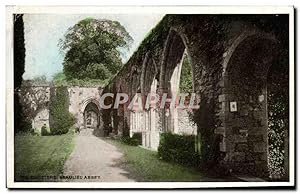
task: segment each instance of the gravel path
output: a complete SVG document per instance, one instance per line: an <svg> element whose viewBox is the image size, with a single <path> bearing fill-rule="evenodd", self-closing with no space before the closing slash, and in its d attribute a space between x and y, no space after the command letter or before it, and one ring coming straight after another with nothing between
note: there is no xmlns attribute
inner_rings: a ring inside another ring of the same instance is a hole
<svg viewBox="0 0 300 194"><path fill-rule="evenodd" d="M76 136L75 143L75 147L73 152L68 159L65 164L63 173L65 181L88 182L130 182L135 181L127 177L128 174L129 173L117 166L117 162L122 158L123 154L114 146L106 142L99 138L95 137L92 133L92 129L83 129L80 134Z"/></svg>

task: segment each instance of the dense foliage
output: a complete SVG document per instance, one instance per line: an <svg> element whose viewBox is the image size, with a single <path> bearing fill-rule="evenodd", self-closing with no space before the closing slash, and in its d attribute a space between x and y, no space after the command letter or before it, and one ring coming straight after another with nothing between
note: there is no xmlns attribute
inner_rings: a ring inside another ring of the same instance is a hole
<svg viewBox="0 0 300 194"><path fill-rule="evenodd" d="M15 89L21 86L22 82L22 76L25 71L25 50L24 33L24 29L23 14L15 14L14 17L14 68L14 87Z"/></svg>
<svg viewBox="0 0 300 194"><path fill-rule="evenodd" d="M49 133L46 125L44 125L43 127L42 125L41 132L41 136L46 136L51 134Z"/></svg>
<svg viewBox="0 0 300 194"><path fill-rule="evenodd" d="M121 54L120 50L128 48L132 41L131 37L124 27L118 21L104 20L99 20L91 18L87 18L77 23L73 27L69 28L63 40L60 41L61 49L66 52L65 58L63 63L64 67L64 72L68 80L75 78L78 79L95 79L106 80L116 73L122 66Z"/></svg>
<svg viewBox="0 0 300 194"><path fill-rule="evenodd" d="M92 79L87 78L83 79L78 79L74 78L67 80L65 74L62 72L58 72L60 73L55 74L52 81L53 81L54 86L58 87L61 86L72 86L89 87L97 87L106 85L108 82L108 80Z"/></svg>
<svg viewBox="0 0 300 194"><path fill-rule="evenodd" d="M52 135L57 135L66 134L69 130L75 123L75 118L68 110L69 104L68 91L66 87L58 87L56 88L52 88L50 99L49 111L50 113L50 131Z"/></svg>
<svg viewBox="0 0 300 194"><path fill-rule="evenodd" d="M142 145L142 133L135 133L131 136L133 137L124 137L122 138L122 142L129 145L134 146Z"/></svg>
<svg viewBox="0 0 300 194"><path fill-rule="evenodd" d="M160 143L158 149L158 156L162 159L166 161L170 161L184 165L189 166L198 166L200 162L200 158L199 154L195 152L195 136L191 135L181 135L169 133L162 133L160 139Z"/></svg>
<svg viewBox="0 0 300 194"><path fill-rule="evenodd" d="M22 76L25 70L25 50L24 33L24 29L23 14L15 14L14 17L14 54L13 52L14 58L14 132L16 133L20 131L30 131L31 127L31 123L27 120L23 111L22 106L20 102L20 98L18 92L21 86L22 82Z"/></svg>
<svg viewBox="0 0 300 194"><path fill-rule="evenodd" d="M276 179L284 178L283 177L289 173L284 171L289 167L285 167L289 161L287 159L288 153L288 149L287 147L289 143L288 141L289 133L288 135L289 125L289 86L288 71L289 73L288 64L288 50L282 50L281 57L279 61L271 66L268 76L268 136L269 147L268 164L271 178Z"/></svg>
<svg viewBox="0 0 300 194"><path fill-rule="evenodd" d="M183 59L181 71L180 80L180 86L179 84L180 92L183 93L187 93L192 92L193 86L193 80L192 69L191 65L188 60L188 56L185 54L184 53Z"/></svg>

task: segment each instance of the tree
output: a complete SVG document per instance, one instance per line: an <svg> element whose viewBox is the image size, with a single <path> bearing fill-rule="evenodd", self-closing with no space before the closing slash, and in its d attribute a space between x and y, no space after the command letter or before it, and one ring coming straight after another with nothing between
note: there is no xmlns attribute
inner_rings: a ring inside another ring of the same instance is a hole
<svg viewBox="0 0 300 194"><path fill-rule="evenodd" d="M52 81L53 85L57 87L64 86L71 86L90 87L96 87L103 86L107 84L109 80L92 79L88 78L80 79L72 78L67 80L65 75L63 72L59 72L54 75ZM110 75L111 75L110 72L105 69L103 71L99 71L102 69L98 69L97 68L93 69L87 69L88 72L89 70L91 74L95 74L98 73L98 75L105 74L105 76Z"/></svg>
<svg viewBox="0 0 300 194"><path fill-rule="evenodd" d="M54 88L55 87L51 88L50 97L49 111L50 115L50 131L52 135L59 135L67 133L71 127L75 124L76 120L74 116L70 113L68 109L69 107L69 97L67 87L60 87Z"/></svg>
<svg viewBox="0 0 300 194"><path fill-rule="evenodd" d="M25 71L25 50L24 33L24 29L23 14L15 14L14 17L14 54L13 52L14 58L14 132L16 133L20 131L23 131L30 130L31 126L31 123L27 120L25 119L25 115L22 109L22 105L21 105L19 96L19 92L22 82L22 76Z"/></svg>
<svg viewBox="0 0 300 194"><path fill-rule="evenodd" d="M77 23L73 27L69 28L63 40L60 40L60 44L61 50L66 52L63 64L64 66L64 73L68 81L73 78L78 79L84 79L88 78L93 79L99 79L104 80L108 79L118 71L122 67L121 54L121 50L128 49L132 41L131 37L124 27L118 21L104 20L99 20L91 18L87 18Z"/></svg>
<svg viewBox="0 0 300 194"><path fill-rule="evenodd" d="M63 72L59 72L57 73L53 76L53 80L52 80L54 84L55 85L64 85L64 84L66 81L66 77L64 73Z"/></svg>

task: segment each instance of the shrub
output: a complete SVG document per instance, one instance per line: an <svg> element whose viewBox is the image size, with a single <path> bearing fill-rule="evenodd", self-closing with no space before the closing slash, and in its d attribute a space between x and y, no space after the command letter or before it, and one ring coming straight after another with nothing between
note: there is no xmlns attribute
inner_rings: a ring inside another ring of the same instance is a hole
<svg viewBox="0 0 300 194"><path fill-rule="evenodd" d="M30 134L33 136L39 136L40 134L35 130L37 129L31 128L30 130Z"/></svg>
<svg viewBox="0 0 300 194"><path fill-rule="evenodd" d="M169 133L162 133L160 139L160 143L158 149L158 156L162 159L166 161L169 161L181 164L187 166L199 166L200 160L200 156L199 154L195 152L195 136L193 135L181 135Z"/></svg>
<svg viewBox="0 0 300 194"><path fill-rule="evenodd" d="M69 129L75 124L76 120L74 116L68 111L69 105L68 91L66 87L57 87L55 91L55 88L51 88L51 92L50 107L49 109L50 113L50 126L51 134L54 135L59 135L68 133Z"/></svg>
<svg viewBox="0 0 300 194"><path fill-rule="evenodd" d="M140 132L136 133L134 133L132 137L132 139L135 139L138 143L138 145L142 145L142 133Z"/></svg>
<svg viewBox="0 0 300 194"><path fill-rule="evenodd" d="M120 140L124 143L129 145L134 146L142 145L142 133L134 133L132 137L131 138L129 137L124 137Z"/></svg>
<svg viewBox="0 0 300 194"><path fill-rule="evenodd" d="M49 133L46 125L44 125L43 127L42 125L41 132L41 136L47 136L51 134Z"/></svg>

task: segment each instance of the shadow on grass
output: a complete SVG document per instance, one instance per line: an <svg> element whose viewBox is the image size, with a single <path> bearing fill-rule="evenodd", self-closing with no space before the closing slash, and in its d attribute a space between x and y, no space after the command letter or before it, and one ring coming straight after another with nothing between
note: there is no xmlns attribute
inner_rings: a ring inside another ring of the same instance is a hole
<svg viewBox="0 0 300 194"><path fill-rule="evenodd" d="M214 174L207 172L202 172L198 169L190 167L187 167L177 164L163 161L157 157L157 152L148 150L137 146L130 146L123 143L117 140L102 138L105 141L116 146L124 155L121 160L116 160L114 166L121 168L128 172L123 174L124 175L139 182L236 182L241 180L231 176L218 176L215 172Z"/></svg>

